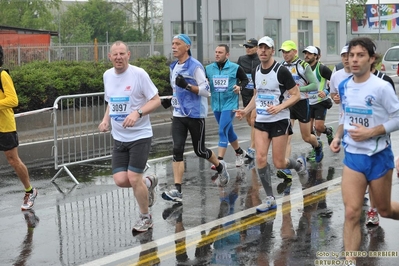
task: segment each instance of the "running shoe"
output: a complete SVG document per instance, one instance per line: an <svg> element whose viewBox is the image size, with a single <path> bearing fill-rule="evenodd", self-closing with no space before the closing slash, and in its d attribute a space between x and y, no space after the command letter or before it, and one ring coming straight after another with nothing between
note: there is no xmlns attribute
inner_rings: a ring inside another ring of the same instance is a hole
<svg viewBox="0 0 399 266"><path fill-rule="evenodd" d="M246 157L249 158L254 159L255 157L255 149L249 147L247 150L247 152Z"/></svg>
<svg viewBox="0 0 399 266"><path fill-rule="evenodd" d="M297 158L297 161L301 166L299 170L297 170L297 173L299 177L300 183L303 185L307 183L309 179L309 174L307 170L305 157L301 156Z"/></svg>
<svg viewBox="0 0 399 266"><path fill-rule="evenodd" d="M332 180L334 176L335 172L335 168L330 166L328 169L328 171L326 179L328 180Z"/></svg>
<svg viewBox="0 0 399 266"><path fill-rule="evenodd" d="M246 158L244 162L245 165L249 164L254 163L255 155L255 149L252 148L248 148L247 151Z"/></svg>
<svg viewBox="0 0 399 266"><path fill-rule="evenodd" d="M255 168L256 164L255 163L255 159L247 159L246 161L252 160L246 164L247 171L248 170L253 170L251 169Z"/></svg>
<svg viewBox="0 0 399 266"><path fill-rule="evenodd" d="M134 232L145 232L149 229L153 227L153 223L151 215L148 217L144 216L140 214L139 220L136 223L133 227L132 230Z"/></svg>
<svg viewBox="0 0 399 266"><path fill-rule="evenodd" d="M314 162L315 160L316 152L315 154L315 149L312 149L309 153L307 157L306 158L307 162L308 161Z"/></svg>
<svg viewBox="0 0 399 266"><path fill-rule="evenodd" d="M292 183L292 174L290 169L281 169L277 171L277 177L283 179L283 183L282 181L277 187L277 192L280 194L284 193L284 195L288 195L290 194L290 190Z"/></svg>
<svg viewBox="0 0 399 266"><path fill-rule="evenodd" d="M285 180L287 179L292 180L292 174L290 169L281 169L277 171L277 177Z"/></svg>
<svg viewBox="0 0 399 266"><path fill-rule="evenodd" d="M328 145L330 145L334 138L333 133L334 135L333 127L329 126L331 127L327 127L326 130L326 136L328 141Z"/></svg>
<svg viewBox="0 0 399 266"><path fill-rule="evenodd" d="M292 185L292 181L288 181L284 180L284 181L278 184L277 187L277 192L280 194L284 194L285 196L290 194L290 190Z"/></svg>
<svg viewBox="0 0 399 266"><path fill-rule="evenodd" d="M263 203L256 207L257 212L266 212L277 208L276 202L274 197L272 196L268 196L261 202Z"/></svg>
<svg viewBox="0 0 399 266"><path fill-rule="evenodd" d="M216 181L218 185L222 186L226 186L229 182L230 178L229 174L227 170L227 166L225 162L224 161L220 161L220 162L223 166L223 168L221 172L219 173L218 178Z"/></svg>
<svg viewBox="0 0 399 266"><path fill-rule="evenodd" d="M367 213L366 221L366 225L369 226L378 226L379 224L379 217L377 212L371 208Z"/></svg>
<svg viewBox="0 0 399 266"><path fill-rule="evenodd" d="M28 210L32 209L33 206L36 198L38 194L38 192L36 188L33 188L33 189L32 193L25 193L23 204L21 206L21 210Z"/></svg>
<svg viewBox="0 0 399 266"><path fill-rule="evenodd" d="M183 207L182 203L175 203L170 207L165 209L162 213L162 218L168 222L173 223L182 215L183 211Z"/></svg>
<svg viewBox="0 0 399 266"><path fill-rule="evenodd" d="M171 189L173 190L163 192L162 194L162 198L165 200L177 202L182 202L182 193L181 193L176 189Z"/></svg>
<svg viewBox="0 0 399 266"><path fill-rule="evenodd" d="M28 229L33 229L37 226L39 222L39 218L35 215L35 212L32 208L31 210L23 211L24 216Z"/></svg>
<svg viewBox="0 0 399 266"><path fill-rule="evenodd" d="M315 148L315 160L317 163L321 162L324 156L323 149L323 144L320 140L319 142L318 140L319 146Z"/></svg>
<svg viewBox="0 0 399 266"><path fill-rule="evenodd" d="M247 154L246 151L244 151L244 149L242 154L236 154L236 167L240 167L244 164L244 160L245 160Z"/></svg>
<svg viewBox="0 0 399 266"><path fill-rule="evenodd" d="M154 204L156 200L156 197L154 192L155 188L156 187L158 183L158 179L157 176L153 175L150 175L145 177L150 180L151 184L149 188L148 186L149 203L149 207L152 207Z"/></svg>

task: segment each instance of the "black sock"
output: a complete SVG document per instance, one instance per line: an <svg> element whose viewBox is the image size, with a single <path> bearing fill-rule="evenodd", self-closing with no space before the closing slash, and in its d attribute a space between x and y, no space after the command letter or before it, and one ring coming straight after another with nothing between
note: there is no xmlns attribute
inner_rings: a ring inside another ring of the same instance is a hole
<svg viewBox="0 0 399 266"><path fill-rule="evenodd" d="M222 169L223 171L223 166L220 162L218 166L216 166L216 169L219 174L220 172L221 174Z"/></svg>
<svg viewBox="0 0 399 266"><path fill-rule="evenodd" d="M175 186L177 190L181 193L181 184L175 183Z"/></svg>
<svg viewBox="0 0 399 266"><path fill-rule="evenodd" d="M243 150L239 147L239 148L235 150L236 154L243 154Z"/></svg>

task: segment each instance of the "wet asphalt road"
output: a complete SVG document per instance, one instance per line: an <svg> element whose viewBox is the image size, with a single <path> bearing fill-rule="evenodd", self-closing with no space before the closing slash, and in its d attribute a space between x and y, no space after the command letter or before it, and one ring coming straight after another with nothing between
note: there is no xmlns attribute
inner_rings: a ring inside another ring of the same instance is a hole
<svg viewBox="0 0 399 266"><path fill-rule="evenodd" d="M344 216L340 185L342 166L342 153L333 155L325 144L325 156L321 164L308 164L311 179L302 186L295 173L290 195L286 196L275 193L278 206L276 211L257 215L255 208L265 196L255 171L246 167L236 168L234 151L229 146L226 158L231 179L227 187L219 188L210 181L214 174L208 162L198 158L191 152L186 153L186 168L183 190L184 204L178 205L164 201L160 196L173 182L170 156L152 159L148 172L158 175L157 201L151 210L155 227L147 233L132 235L131 228L138 216L138 207L130 190L116 187L111 176L109 160L70 168L80 182L77 186L66 176L58 178L53 184L49 181L56 171L51 168L30 169L32 183L40 190L33 212L23 212L19 210L22 199L20 184L13 174L3 174L0 180L0 265L303 265L345 265L340 254L343 248L342 228ZM369 229L362 225L363 236L360 256L368 255L358 260L358 265L399 265L397 233L399 229L399 222L380 218L380 226ZM236 122L236 128L242 148L247 148L249 139L249 129L244 122ZM309 152L310 147L301 140L299 134L295 134L293 140L293 155ZM333 107L328 115L327 124L337 127L338 108ZM399 179L394 171L392 198L399 201ZM207 134L207 145L216 151L217 139L216 134ZM399 132L392 134L394 153L399 155ZM273 181L275 190L281 180L274 176ZM167 130L167 123L154 130ZM370 251L392 252L388 253L374 253Z"/></svg>

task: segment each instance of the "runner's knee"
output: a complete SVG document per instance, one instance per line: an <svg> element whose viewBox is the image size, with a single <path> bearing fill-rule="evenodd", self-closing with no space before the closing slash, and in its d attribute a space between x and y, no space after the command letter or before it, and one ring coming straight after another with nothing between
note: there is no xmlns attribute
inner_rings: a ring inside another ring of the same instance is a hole
<svg viewBox="0 0 399 266"><path fill-rule="evenodd" d="M195 154L199 157L206 159L209 159L211 157L212 153L212 151L208 149L204 150L206 151L204 152L201 150L195 149Z"/></svg>
<svg viewBox="0 0 399 266"><path fill-rule="evenodd" d="M361 208L356 208L352 206L345 206L345 221L353 222L357 222L358 224L361 214Z"/></svg>
<svg viewBox="0 0 399 266"><path fill-rule="evenodd" d="M174 162L178 162L183 161L184 147L173 147L173 160Z"/></svg>
<svg viewBox="0 0 399 266"><path fill-rule="evenodd" d="M391 211L390 205L388 206L382 206L380 209L378 205L377 207L378 213L379 213L381 217L387 218L391 218L392 214L392 209Z"/></svg>

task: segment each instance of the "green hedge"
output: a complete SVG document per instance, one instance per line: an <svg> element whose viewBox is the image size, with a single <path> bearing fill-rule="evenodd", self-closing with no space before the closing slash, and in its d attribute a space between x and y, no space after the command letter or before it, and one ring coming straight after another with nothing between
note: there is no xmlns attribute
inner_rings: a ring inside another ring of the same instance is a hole
<svg viewBox="0 0 399 266"><path fill-rule="evenodd" d="M53 106L54 101L58 96L99 92L103 91L103 82L102 78L104 71L112 67L111 62L103 62L99 63L87 62L63 61L52 62L42 61L37 61L14 68L10 71L19 99L19 105L14 111L21 112L39 109ZM146 70L159 91L159 95L171 95L171 88L169 82L169 63L165 56L155 56L148 58L142 58L130 63Z"/></svg>

